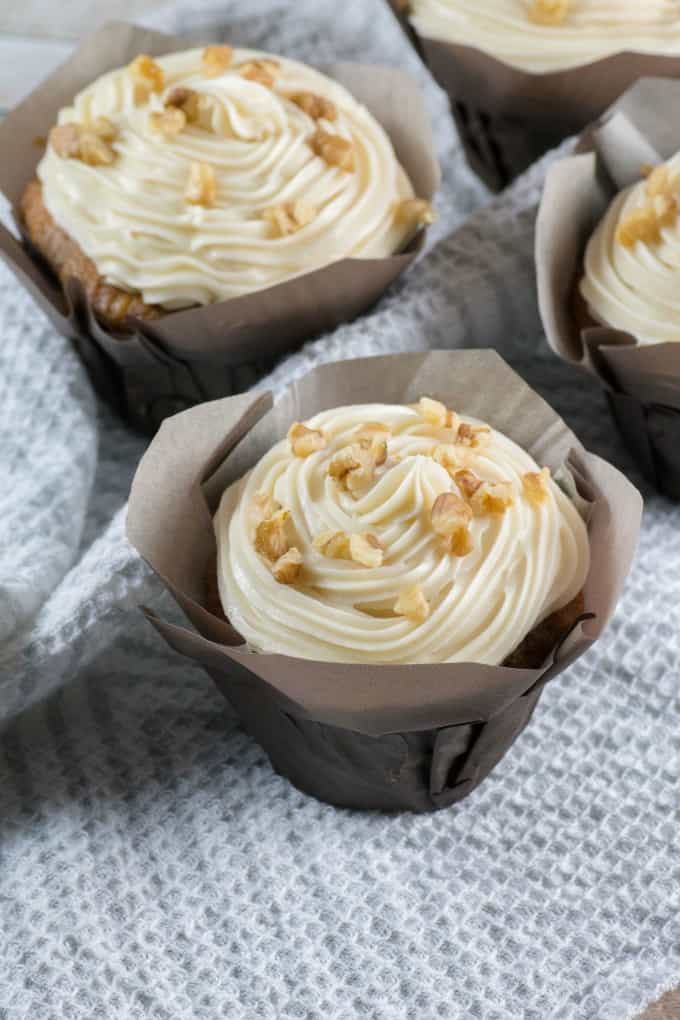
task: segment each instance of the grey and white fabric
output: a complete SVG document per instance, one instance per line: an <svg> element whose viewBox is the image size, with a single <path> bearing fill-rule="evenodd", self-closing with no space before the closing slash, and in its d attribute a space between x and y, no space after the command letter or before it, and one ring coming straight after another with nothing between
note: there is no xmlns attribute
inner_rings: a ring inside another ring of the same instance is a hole
<svg viewBox="0 0 680 1020"><path fill-rule="evenodd" d="M335 810L303 796L275 774L202 673L169 652L135 609L141 602L171 614L170 601L124 539L125 500L144 443L97 403L75 354L52 330L5 269L0 270L0 1004L2 1020L252 1018L275 1020L333 1018L487 1020L628 1020L665 988L680 982L680 688L680 534L676 509L650 491L638 560L613 624L598 645L546 691L532 724L489 780L461 806L430 816L384 816ZM494 346L558 409L590 448L608 457L641 483L615 433L598 386L561 364L546 350L535 302L532 255L533 223L547 158L493 202L467 170L442 95L417 60L383 0L244 0L187 3L148 16L155 27L268 48L319 63L335 58L394 63L417 75L425 92L445 173L428 252L371 313L302 348L259 384L278 391L319 361L429 347Z"/></svg>

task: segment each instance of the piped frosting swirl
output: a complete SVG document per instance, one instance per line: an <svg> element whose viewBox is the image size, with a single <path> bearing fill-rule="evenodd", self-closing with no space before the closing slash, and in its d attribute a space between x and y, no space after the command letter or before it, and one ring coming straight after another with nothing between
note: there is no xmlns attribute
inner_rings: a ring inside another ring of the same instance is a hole
<svg viewBox="0 0 680 1020"><path fill-rule="evenodd" d="M303 64L253 50L208 47L156 58L140 57L131 65L103 75L75 97L72 106L59 112L60 126L38 167L45 205L56 223L76 241L109 284L141 293L146 303L171 309L223 300L265 288L346 257L384 257L401 250L430 214L425 205L414 202L413 190L383 127L342 85ZM67 136L80 130L80 139Z"/></svg>
<svg viewBox="0 0 680 1020"><path fill-rule="evenodd" d="M410 0L411 22L420 35L476 48L514 67L533 73L559 71L584 65L619 52L628 51L672 55L680 54L680 11L676 0L528 0L420 0Z"/></svg>
<svg viewBox="0 0 680 1020"><path fill-rule="evenodd" d="M435 401L422 401L414 407L378 404L341 407L320 413L274 446L245 477L225 490L214 520L218 552L218 585L225 613L254 650L329 661L372 663L431 663L469 661L499 665L539 621L571 600L583 587L589 564L588 532L573 503L537 463L512 440L473 419L453 415Z"/></svg>

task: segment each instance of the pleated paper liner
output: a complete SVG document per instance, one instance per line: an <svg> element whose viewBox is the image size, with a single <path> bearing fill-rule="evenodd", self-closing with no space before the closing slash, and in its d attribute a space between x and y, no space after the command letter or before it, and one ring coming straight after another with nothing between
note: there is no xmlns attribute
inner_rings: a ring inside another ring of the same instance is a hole
<svg viewBox="0 0 680 1020"><path fill-rule="evenodd" d="M514 68L475 48L446 42L418 35L408 19L408 3L403 0L387 0L437 81L447 94L469 165L493 191L501 190L546 152L602 115L607 108L640 77L680 78L680 58L629 52L622 52L582 66L562 71L537 74Z"/></svg>
<svg viewBox="0 0 680 1020"><path fill-rule="evenodd" d="M172 625L147 612L148 617L172 648L204 667L270 757L275 769L304 791L335 805L371 809L433 811L462 799L486 777L526 725L545 685L595 642L611 616L633 556L642 512L638 492L617 470L585 449L551 408L492 351L439 351L361 359L321 366L296 383L273 405L269 394L248 394L202 405L165 421L141 462L131 490L127 526L129 539L173 594L196 630ZM540 668L492 667L473 663L428 665L349 665L252 652L229 622L211 612L209 575L214 572L216 549L212 518L224 488L251 467L285 433L292 420L305 420L324 408L362 402L413 402L426 393L455 409L482 418L503 431L554 471L569 474L580 495L591 504L588 523L592 560L584 591L585 613Z"/></svg>
<svg viewBox="0 0 680 1020"><path fill-rule="evenodd" d="M597 376L606 390L613 414L631 451L647 478L669 498L680 501L680 341L640 346L633 335L605 326L585 325L575 298L586 244L614 195L640 178L642 164L663 162L680 150L680 124L672 114L680 100L680 81L649 79L637 83L601 119L581 136L576 154L555 164L549 171L539 211L536 234L536 258L539 305L548 343L559 356Z"/></svg>
<svg viewBox="0 0 680 1020"><path fill-rule="evenodd" d="M0 124L0 188L11 205L17 226L16 236L0 224L0 253L59 331L73 340L98 390L132 425L152 433L165 416L205 400L229 395L249 387L276 359L308 339L364 312L410 264L422 246L423 231L400 253L381 259L343 259L326 267L266 289L230 300L170 313L155 321L130 320L128 332L115 333L105 329L96 319L81 286L73 280L64 291L44 263L20 236L19 199L43 154L34 140L47 136L60 108L69 104L77 92L106 71L126 64L141 52L157 56L196 44L124 23L111 23L84 40L73 56L31 94ZM396 69L345 64L320 68L345 86L382 123L418 195L431 200L439 182L439 168L435 157L429 121L415 81Z"/></svg>

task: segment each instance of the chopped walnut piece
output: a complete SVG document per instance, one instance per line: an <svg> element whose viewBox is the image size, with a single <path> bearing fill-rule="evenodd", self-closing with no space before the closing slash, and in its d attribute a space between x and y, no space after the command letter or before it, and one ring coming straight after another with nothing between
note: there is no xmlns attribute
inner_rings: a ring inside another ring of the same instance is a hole
<svg viewBox="0 0 680 1020"><path fill-rule="evenodd" d="M275 498L265 491L261 490L255 493L253 504L253 512L257 525L263 520L273 517L276 513L282 509L281 505Z"/></svg>
<svg viewBox="0 0 680 1020"><path fill-rule="evenodd" d="M188 203L208 207L214 205L216 200L217 184L213 168L204 162L191 162L189 178L185 191L185 198Z"/></svg>
<svg viewBox="0 0 680 1020"><path fill-rule="evenodd" d="M460 445L475 448L481 445L489 439L491 435L491 428L487 425L482 425L476 426L462 421L458 427L456 439L456 443Z"/></svg>
<svg viewBox="0 0 680 1020"><path fill-rule="evenodd" d="M354 150L353 143L339 135L330 133L318 128L314 134L308 139L312 151L329 165L336 166L343 171L351 172L355 169Z"/></svg>
<svg viewBox="0 0 680 1020"><path fill-rule="evenodd" d="M429 225L435 222L436 216L431 205L427 200L414 197L404 199L397 204L395 212L395 217L398 223L411 224L419 227Z"/></svg>
<svg viewBox="0 0 680 1020"><path fill-rule="evenodd" d="M632 210L618 225L615 236L616 241L624 247L632 247L638 241L646 244L659 243L661 236L661 229L673 223L678 215L678 205L674 197L663 194L657 194L643 206Z"/></svg>
<svg viewBox="0 0 680 1020"><path fill-rule="evenodd" d="M117 129L113 122L104 116L97 116L92 123L92 130L103 140L109 142L114 140L117 135Z"/></svg>
<svg viewBox="0 0 680 1020"><path fill-rule="evenodd" d="M152 130L162 134L166 137L172 137L178 135L185 128L187 121L186 114L181 108L170 106L160 112L155 110L149 114L149 124Z"/></svg>
<svg viewBox="0 0 680 1020"><path fill-rule="evenodd" d="M435 448L432 454L432 459L450 473L455 469L459 468L459 463L457 458L458 452L453 444L438 444Z"/></svg>
<svg viewBox="0 0 680 1020"><path fill-rule="evenodd" d="M220 75L230 66L233 56L233 48L227 45L212 45L205 48L202 54L202 70L205 77L216 77Z"/></svg>
<svg viewBox="0 0 680 1020"><path fill-rule="evenodd" d="M375 462L372 450L364 447L357 443L353 443L341 449L332 459L329 465L329 475L337 479L348 491L355 493L368 486L373 479Z"/></svg>
<svg viewBox="0 0 680 1020"><path fill-rule="evenodd" d="M168 95L164 104L166 108L175 108L181 110L184 114L188 123L194 123L199 120L200 111L201 105L210 100L210 97L202 95L191 89L183 87L175 87Z"/></svg>
<svg viewBox="0 0 680 1020"><path fill-rule="evenodd" d="M80 140L82 131L82 127L77 123L69 122L54 127L50 130L48 140L50 145L58 155L63 158L79 158L80 154Z"/></svg>
<svg viewBox="0 0 680 1020"><path fill-rule="evenodd" d="M316 120L323 119L329 121L335 121L337 117L337 110L334 103L327 99L314 93L307 91L302 91L289 96L290 100L312 119Z"/></svg>
<svg viewBox="0 0 680 1020"><path fill-rule="evenodd" d="M541 505L547 499L549 492L549 486L550 472L549 468L545 467L539 472L530 472L523 474L522 479L524 493L529 502L536 506Z"/></svg>
<svg viewBox="0 0 680 1020"><path fill-rule="evenodd" d="M350 535L350 556L353 561L361 565L371 568L382 566L384 554L383 548L376 536L370 533Z"/></svg>
<svg viewBox="0 0 680 1020"><path fill-rule="evenodd" d="M322 431L317 429L312 429L300 422L294 422L288 430L287 437L290 444L292 453L297 457L304 458L326 447L326 439Z"/></svg>
<svg viewBox="0 0 680 1020"><path fill-rule="evenodd" d="M666 164L661 164L651 168L647 177L647 181L645 190L650 197L667 194L673 190L672 188L669 169Z"/></svg>
<svg viewBox="0 0 680 1020"><path fill-rule="evenodd" d="M277 237L283 237L294 233L314 220L317 212L315 207L300 200L296 200L265 208L262 212L262 218L270 224Z"/></svg>
<svg viewBox="0 0 680 1020"><path fill-rule="evenodd" d="M350 559L350 536L342 531L327 530L316 536L313 542L313 547L326 557L333 559Z"/></svg>
<svg viewBox="0 0 680 1020"><path fill-rule="evenodd" d="M128 66L128 71L134 84L135 96L135 101L145 101L151 92L161 92L164 86L164 73L162 68L149 56L145 54L139 54Z"/></svg>
<svg viewBox="0 0 680 1020"><path fill-rule="evenodd" d="M557 25L562 24L565 20L569 11L569 0L534 0L528 12L529 20L536 24L545 25Z"/></svg>
<svg viewBox="0 0 680 1020"><path fill-rule="evenodd" d="M398 615L406 617L414 622L421 623L427 619L430 613L430 608L426 597L420 585L416 584L410 588L403 590L399 595L394 605L394 612Z"/></svg>
<svg viewBox="0 0 680 1020"><path fill-rule="evenodd" d="M272 562L276 561L288 551L289 547L286 525L290 518L290 511L282 509L275 512L272 516L260 521L255 530L255 539L254 544L256 551Z"/></svg>
<svg viewBox="0 0 680 1020"><path fill-rule="evenodd" d="M278 62L266 59L255 59L236 66L236 69L241 76L247 79L258 83L268 88L273 88L276 78L280 72L280 66Z"/></svg>
<svg viewBox="0 0 680 1020"><path fill-rule="evenodd" d="M469 525L473 515L469 505L452 492L446 492L439 495L433 504L430 515L432 528L438 536L446 540L450 552L454 555L463 556L470 552L472 547Z"/></svg>
<svg viewBox="0 0 680 1020"><path fill-rule="evenodd" d="M426 397L421 397L415 409L426 422L436 428L441 428L446 427L447 423L448 410L444 404L439 401Z"/></svg>
<svg viewBox="0 0 680 1020"><path fill-rule="evenodd" d="M272 568L272 573L277 582L284 584L292 584L298 579L302 569L303 563L303 558L301 553L297 547L291 547L287 552L277 559Z"/></svg>
<svg viewBox="0 0 680 1020"><path fill-rule="evenodd" d="M482 480L476 476L473 472L467 469L459 469L454 472L453 477L464 498L470 500L483 484Z"/></svg>
<svg viewBox="0 0 680 1020"><path fill-rule="evenodd" d="M93 131L82 131L80 138L80 152L79 157L81 161L90 166L104 166L112 164L115 159L115 153L109 144Z"/></svg>
<svg viewBox="0 0 680 1020"><path fill-rule="evenodd" d="M469 501L473 512L475 516L482 516L486 514L501 515L514 503L512 484L508 482L490 483L485 482L473 493Z"/></svg>
<svg viewBox="0 0 680 1020"><path fill-rule="evenodd" d="M387 459L387 442L391 435L391 427L379 422L369 422L360 426L353 434L353 438L362 448L371 452L373 462L376 467L384 464Z"/></svg>

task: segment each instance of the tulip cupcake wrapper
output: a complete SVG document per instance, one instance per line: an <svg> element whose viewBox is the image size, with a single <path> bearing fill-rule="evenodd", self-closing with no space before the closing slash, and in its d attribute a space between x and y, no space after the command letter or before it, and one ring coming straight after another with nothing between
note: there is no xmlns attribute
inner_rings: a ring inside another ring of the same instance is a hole
<svg viewBox="0 0 680 1020"><path fill-rule="evenodd" d="M493 351L439 351L361 359L318 367L294 385L273 405L269 394L249 394L208 403L165 421L141 462L132 487L127 521L128 537L173 594L195 628L195 632L146 614L171 647L205 668L270 757L275 768L304 791L333 804L357 808L432 811L464 798L494 768L529 720L543 688L598 638L611 615L633 558L641 515L641 499L636 489L612 466L586 451L564 423ZM287 430L292 420L304 420L325 408L363 402L410 403L426 393L503 431L554 472L568 471L580 495L591 504L588 525L592 562L584 590L585 614L539 670L474 664L401 665L349 665L252 652L232 625L210 612L206 578L217 556L212 517L224 489L253 465Z"/></svg>
<svg viewBox="0 0 680 1020"><path fill-rule="evenodd" d="M537 220L536 239L537 280L540 312L549 344L560 357L595 374L604 385L615 418L626 441L646 477L671 499L680 500L680 342L640 345L631 334L607 327L581 328L573 302L587 242L614 195L639 179L642 165L664 161L680 150L680 127L668 113L680 100L680 81L649 79L638 82L596 123L581 136L575 155L553 165L549 170Z"/></svg>
<svg viewBox="0 0 680 1020"><path fill-rule="evenodd" d="M0 223L0 254L30 292L57 330L73 340L99 392L133 425L152 434L164 417L200 402L244 390L281 355L319 333L360 314L372 305L416 256L424 241L422 229L402 253L378 259L346 259L255 293L209 305L173 312L153 321L130 320L130 331L121 335L105 330L96 319L80 284L74 280L64 290L20 234L18 209L20 197L43 153L35 140L46 137L59 112L78 91L108 70L125 65L141 52L154 56L187 48L188 41L120 22L107 25L83 41L72 57L21 103L0 125L0 188L11 205L17 227L14 233ZM427 115L416 83L403 72L385 67L339 64L321 69L346 87L384 126L418 196L431 200L438 186L440 176Z"/></svg>
<svg viewBox="0 0 680 1020"><path fill-rule="evenodd" d="M680 58L640 53L624 52L575 68L563 71L537 74L512 67L477 49L416 35L405 14L403 0L388 1L437 81L449 97L452 111L470 166L492 190L499 191L546 152L599 117L627 89L640 77L680 77Z"/></svg>

